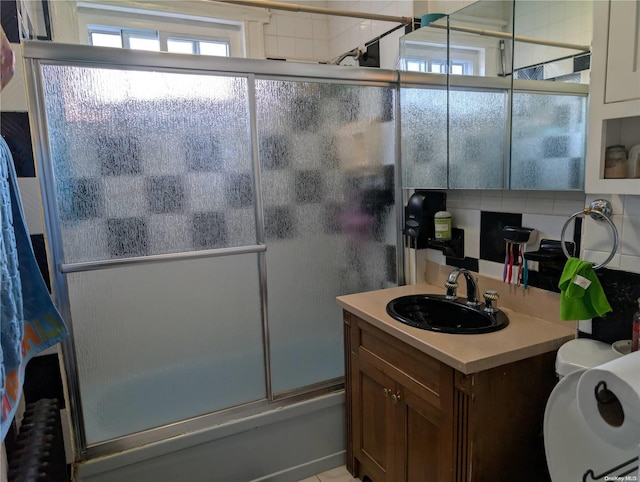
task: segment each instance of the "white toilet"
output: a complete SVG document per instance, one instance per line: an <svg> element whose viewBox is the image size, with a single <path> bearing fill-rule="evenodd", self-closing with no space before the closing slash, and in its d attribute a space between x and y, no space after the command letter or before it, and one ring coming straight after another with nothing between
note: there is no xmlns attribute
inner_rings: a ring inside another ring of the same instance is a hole
<svg viewBox="0 0 640 482"><path fill-rule="evenodd" d="M621 450L594 435L583 419L577 404L576 391L579 378L586 369L605 363L621 356L612 349L611 345L588 339L576 339L568 342L559 349L556 360L556 371L560 380L552 392L547 403L544 419L544 439L546 459L552 482L573 482L609 480L638 480L638 450Z"/></svg>

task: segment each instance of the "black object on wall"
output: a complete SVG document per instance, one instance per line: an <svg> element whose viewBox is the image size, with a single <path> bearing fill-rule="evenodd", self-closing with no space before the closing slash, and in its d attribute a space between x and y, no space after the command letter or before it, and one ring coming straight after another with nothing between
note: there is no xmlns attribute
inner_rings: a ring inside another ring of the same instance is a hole
<svg viewBox="0 0 640 482"><path fill-rule="evenodd" d="M451 228L452 236L450 240L440 240L432 238L428 239L427 246L430 248L440 250L448 258L453 258L463 260L464 258L464 230L459 228Z"/></svg>
<svg viewBox="0 0 640 482"><path fill-rule="evenodd" d="M359 67L373 67L380 68L380 54L379 41L371 44L366 47L366 52L358 59Z"/></svg>
<svg viewBox="0 0 640 482"><path fill-rule="evenodd" d="M504 262L505 254L505 242L503 230L505 226L522 227L522 214L513 213L493 212L481 211L480 242L480 259L492 261L500 263Z"/></svg>
<svg viewBox="0 0 640 482"><path fill-rule="evenodd" d="M632 319L634 314L638 309L638 298L640 298L640 274L603 268L595 271L611 306L613 310L604 317L597 317L592 319L592 338L607 343L612 343L620 340L631 339L632 331Z"/></svg>
<svg viewBox="0 0 640 482"><path fill-rule="evenodd" d="M5 140L11 152L18 177L35 177L35 164L33 155L29 121L27 112L2 112L0 115L0 133Z"/></svg>
<svg viewBox="0 0 640 482"><path fill-rule="evenodd" d="M56 399L60 401L60 408L64 408L64 396L58 356L57 354L51 354L34 357L30 360L26 367L24 384L23 389L26 403L30 403L35 402L41 399Z"/></svg>
<svg viewBox="0 0 640 482"><path fill-rule="evenodd" d="M50 17L49 4L49 0L42 0L43 20L45 30L44 34L36 35L36 38L39 40L51 41L52 39L51 21Z"/></svg>
<svg viewBox="0 0 640 482"><path fill-rule="evenodd" d="M20 38L18 22L17 7L16 1L12 0L2 0L0 3L0 12L1 24L7 38L12 43L20 43Z"/></svg>
<svg viewBox="0 0 640 482"><path fill-rule="evenodd" d="M562 250L560 240L555 240L541 239L538 251L523 253L526 260L538 262L538 271L529 270L529 285L550 291L559 293L558 283L567 259ZM574 243L570 242L565 242L565 247L572 255L576 252Z"/></svg>
<svg viewBox="0 0 640 482"><path fill-rule="evenodd" d="M409 200L404 211L404 226L403 233L406 238L412 239L410 246L419 249L427 248L428 240L435 237L434 217L435 213L446 209L446 193L434 191L420 190L416 190Z"/></svg>
<svg viewBox="0 0 640 482"><path fill-rule="evenodd" d="M470 271L479 272L479 259L470 257L465 257L462 259L446 256L446 263L448 266L452 266L460 268L464 268Z"/></svg>

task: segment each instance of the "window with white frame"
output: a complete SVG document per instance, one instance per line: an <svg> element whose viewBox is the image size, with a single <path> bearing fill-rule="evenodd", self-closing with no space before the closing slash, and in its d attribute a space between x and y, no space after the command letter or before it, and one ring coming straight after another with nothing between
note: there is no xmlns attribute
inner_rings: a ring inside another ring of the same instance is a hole
<svg viewBox="0 0 640 482"><path fill-rule="evenodd" d="M183 34L174 34L153 30L130 29L103 25L87 25L89 44L97 46L127 48L140 50L159 51L178 53L220 56L230 56L230 39L197 38Z"/></svg>
<svg viewBox="0 0 640 482"><path fill-rule="evenodd" d="M429 57L431 58L404 58L405 70L418 72L437 73L442 74L447 73L447 58ZM455 75L473 75L481 69L477 61L471 60L456 59L452 58L449 63L449 73Z"/></svg>
<svg viewBox="0 0 640 482"><path fill-rule="evenodd" d="M191 15L170 15L165 12L144 10L113 6L101 6L82 4L78 8L78 14L81 42L83 36L88 44L98 46L125 48L141 50L220 56L231 56L242 57L245 50L243 28L242 22L235 22Z"/></svg>
<svg viewBox="0 0 640 482"><path fill-rule="evenodd" d="M404 70L411 71L443 74L447 73L447 47L440 44L416 43L405 42L402 58L403 66ZM449 49L449 73L455 75L484 75L485 67L485 49L472 47L457 47Z"/></svg>
<svg viewBox="0 0 640 482"><path fill-rule="evenodd" d="M401 38L400 43L400 68L404 70L443 74L447 73L447 56L449 60L449 73L455 75L489 76L494 77L502 74L504 68L501 64L501 46L500 39L452 30L448 33L443 29L420 28ZM501 30L509 24L504 20L455 14L460 27L470 27L483 30ZM447 53L447 43L450 47Z"/></svg>

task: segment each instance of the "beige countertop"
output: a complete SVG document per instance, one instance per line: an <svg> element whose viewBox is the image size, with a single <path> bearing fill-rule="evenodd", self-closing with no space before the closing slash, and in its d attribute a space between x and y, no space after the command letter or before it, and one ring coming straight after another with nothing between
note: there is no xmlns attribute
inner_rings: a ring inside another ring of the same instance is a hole
<svg viewBox="0 0 640 482"><path fill-rule="evenodd" d="M386 306L388 302L400 296L415 294L444 294L444 288L427 284L415 284L337 297L338 305L391 335L465 374L469 374L499 366L558 349L565 342L575 337L575 323L569 323L565 325L537 318L505 308L500 308L509 318L509 324L506 328L492 333L467 335L439 333L412 327L395 320L386 313Z"/></svg>

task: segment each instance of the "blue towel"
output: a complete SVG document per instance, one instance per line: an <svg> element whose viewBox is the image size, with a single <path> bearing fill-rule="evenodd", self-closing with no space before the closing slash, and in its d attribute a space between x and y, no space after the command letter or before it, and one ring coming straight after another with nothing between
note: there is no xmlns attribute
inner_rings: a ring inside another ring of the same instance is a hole
<svg viewBox="0 0 640 482"><path fill-rule="evenodd" d="M22 294L20 276L18 268L18 257L13 226L12 204L8 176L8 163L3 161L0 165L0 199L2 203L0 207L1 232L0 243L0 356L0 395L4 395L6 376L6 367L15 367L20 365L22 361L21 346L23 335L23 327Z"/></svg>
<svg viewBox="0 0 640 482"><path fill-rule="evenodd" d="M28 232L26 228L23 211L13 159L5 141L0 137L0 215L1 244L0 249L2 282L0 284L0 302L1 306L0 319L0 441L4 439L21 396L25 365L33 356L62 340L67 334L67 329L51 298L36 261Z"/></svg>

